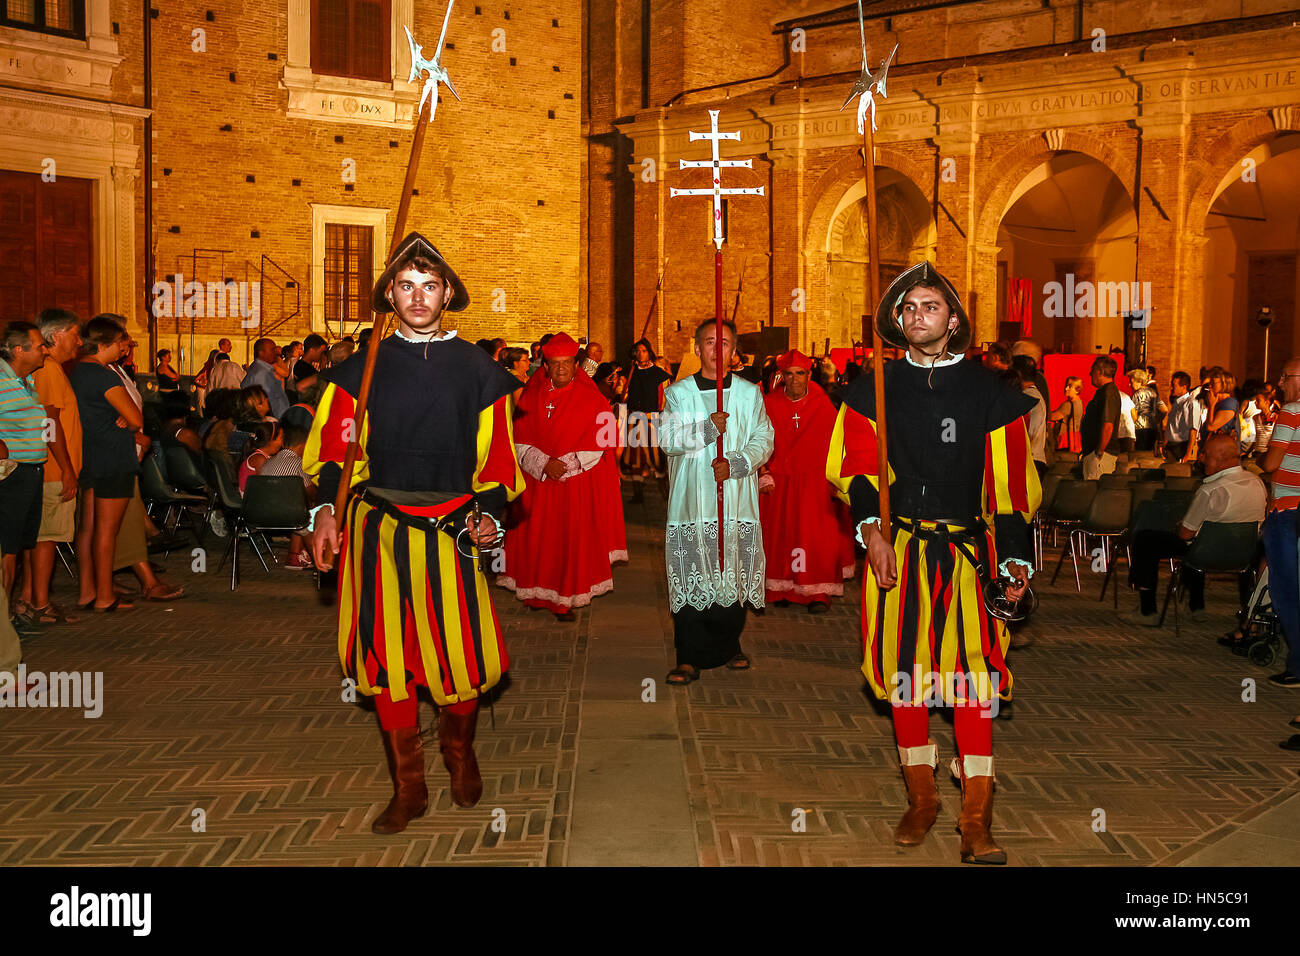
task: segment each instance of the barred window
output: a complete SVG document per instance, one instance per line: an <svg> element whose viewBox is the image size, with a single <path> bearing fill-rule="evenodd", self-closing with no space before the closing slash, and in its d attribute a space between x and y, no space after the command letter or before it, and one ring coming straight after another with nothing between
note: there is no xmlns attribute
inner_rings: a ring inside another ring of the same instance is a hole
<svg viewBox="0 0 1300 956"><path fill-rule="evenodd" d="M325 320L329 329L341 336L355 333L360 322L370 320L373 277L373 244L374 230L372 226L325 223L326 246L324 271L325 293Z"/></svg>
<svg viewBox="0 0 1300 956"><path fill-rule="evenodd" d="M85 35L85 0L0 0L0 25L84 39Z"/></svg>
<svg viewBox="0 0 1300 956"><path fill-rule="evenodd" d="M313 0L311 25L312 37L312 71L316 73L388 82L392 79L390 64L390 3L386 0Z"/></svg>

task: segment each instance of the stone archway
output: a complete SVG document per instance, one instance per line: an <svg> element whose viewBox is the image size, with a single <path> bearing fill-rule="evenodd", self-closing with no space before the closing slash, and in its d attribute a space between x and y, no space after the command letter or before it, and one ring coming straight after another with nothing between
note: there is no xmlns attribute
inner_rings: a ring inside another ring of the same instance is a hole
<svg viewBox="0 0 1300 956"><path fill-rule="evenodd" d="M865 229L861 207L866 191L860 150L853 151L825 171L812 192L812 207L802 239L807 307L798 331L792 329L792 339L820 351L829 335L833 347L847 346L861 337L860 318L853 322L843 316L860 315L864 302ZM933 255L936 242L932 191L921 185L934 178L913 157L885 148L876 148L878 218L883 235L888 234L891 242L882 248L882 263L922 254ZM859 277L854 289L853 272Z"/></svg>
<svg viewBox="0 0 1300 956"><path fill-rule="evenodd" d="M1005 216L1018 197L1017 192L1035 171L1062 153L1079 153L1099 163L1117 179L1131 198L1134 190L1135 163L1125 157L1123 152L1094 134L1078 130L1051 129L1023 139L1004 150L998 158L988 165L985 181L976 192L984 197L978 213L972 242L969 247L971 287L976 302L980 303L973 317L975 325L974 342L997 339L998 247L998 231Z"/></svg>
<svg viewBox="0 0 1300 956"><path fill-rule="evenodd" d="M862 337L861 316L873 312L876 304L866 302L868 250L864 183L858 183L842 196L822 244L826 258L827 334L834 344L846 345ZM881 168L877 175L877 218L880 254L878 271L881 290L909 265L934 256L937 239L935 223L924 197L913 183L894 170Z"/></svg>
<svg viewBox="0 0 1300 956"><path fill-rule="evenodd" d="M1030 334L1042 347L1067 352L1091 352L1124 343L1123 313L1150 306L1141 296L1149 286L1135 286L1137 223L1131 195L1110 169L1092 157L1062 149L1030 172L1012 193L997 234L998 291L989 309L1004 319L1005 285L1017 279L1026 311L1019 317L1032 323ZM1003 327L996 326L998 339L1019 338L1023 333L1019 322Z"/></svg>
<svg viewBox="0 0 1300 956"><path fill-rule="evenodd" d="M1261 278L1250 273L1260 265L1249 253L1242 230L1230 228L1243 209L1225 208L1220 216L1213 215L1224 200L1232 207L1235 193L1245 192L1244 182L1254 183L1266 168L1266 160L1277 152L1279 140L1288 143L1282 152L1293 153L1300 138L1300 107L1276 107L1242 120L1211 142L1204 142L1188 164L1189 195L1180 236L1175 301L1183 320L1179 325L1173 351L1179 365L1190 368L1203 361L1215 361L1246 377L1263 374L1262 333L1249 323L1258 304L1252 287ZM1274 378L1282 360L1296 348L1294 313L1273 328L1268 375ZM1290 258L1292 274L1296 270L1293 232L1289 241L1263 241L1273 258ZM1243 176L1243 160L1250 158L1259 165L1246 180ZM1277 213L1277 201L1249 212ZM1293 313L1297 299L1293 283L1289 308ZM1227 232L1237 232L1236 238L1225 242ZM1253 221L1249 231L1263 230Z"/></svg>

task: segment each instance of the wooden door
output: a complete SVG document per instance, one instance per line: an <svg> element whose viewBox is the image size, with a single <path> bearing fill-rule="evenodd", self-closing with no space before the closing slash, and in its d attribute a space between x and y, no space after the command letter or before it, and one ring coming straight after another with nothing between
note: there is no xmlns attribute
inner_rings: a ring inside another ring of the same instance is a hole
<svg viewBox="0 0 1300 956"><path fill-rule="evenodd" d="M53 182L44 182L38 174L0 171L0 263L0 318L32 320L41 309L57 307L73 310L83 321L93 315L93 252L92 181L61 176Z"/></svg>

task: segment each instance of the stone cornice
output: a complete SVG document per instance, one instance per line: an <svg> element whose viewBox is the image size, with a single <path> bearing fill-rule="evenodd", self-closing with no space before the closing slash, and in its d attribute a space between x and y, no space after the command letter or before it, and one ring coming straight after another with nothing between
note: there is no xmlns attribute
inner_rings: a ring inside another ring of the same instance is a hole
<svg viewBox="0 0 1300 956"><path fill-rule="evenodd" d="M74 109L115 116L144 119L151 115L151 111L145 108L103 100L90 99L44 92L38 92L20 88L0 86L0 100L10 100L22 105L39 105L62 109Z"/></svg>

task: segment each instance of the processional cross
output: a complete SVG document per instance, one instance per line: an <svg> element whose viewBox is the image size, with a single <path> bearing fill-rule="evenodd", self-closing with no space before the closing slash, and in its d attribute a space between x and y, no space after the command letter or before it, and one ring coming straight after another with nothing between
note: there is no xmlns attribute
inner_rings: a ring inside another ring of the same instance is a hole
<svg viewBox="0 0 1300 956"><path fill-rule="evenodd" d="M722 277L722 247L725 240L722 222L722 201L724 196L739 195L764 195L764 187L734 188L723 188L721 182L721 169L741 167L752 169L752 159L738 160L721 160L719 154L719 143L722 139L740 141L740 131L724 133L718 131L719 110L709 110L711 126L709 133L689 131L689 141L707 140L711 142L712 160L691 160L679 159L679 169L711 167L713 184L708 188L670 188L670 198L681 196L713 196L713 241L715 245L715 325L716 399L718 412L724 412L723 382L728 370L722 368L723 320ZM722 482L717 483L717 493L719 564L720 571L724 562L724 491ZM723 458L723 436L719 435L717 442L717 456Z"/></svg>

